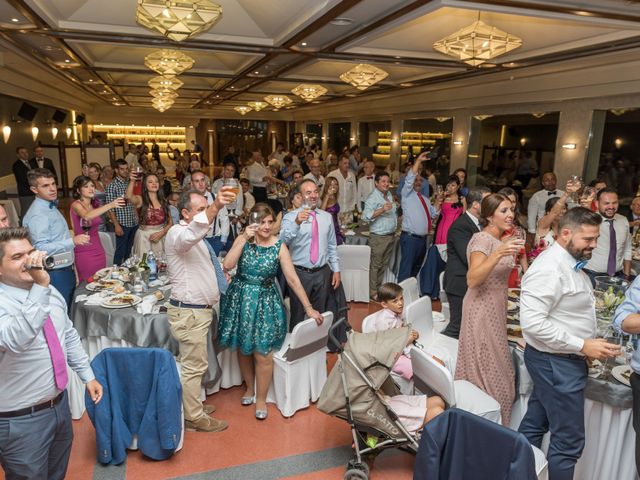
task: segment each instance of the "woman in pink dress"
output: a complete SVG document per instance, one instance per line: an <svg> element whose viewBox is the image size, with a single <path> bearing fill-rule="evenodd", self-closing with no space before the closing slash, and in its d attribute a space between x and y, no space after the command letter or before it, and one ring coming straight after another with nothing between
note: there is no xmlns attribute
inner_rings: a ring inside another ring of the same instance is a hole
<svg viewBox="0 0 640 480"><path fill-rule="evenodd" d="M469 266L467 275L468 289L463 301L461 334L460 334L455 378L469 381L486 392L500 404L503 424L509 425L512 406L515 396L515 374L507 339L506 321L507 307L507 281L514 264L514 257L524 245L524 241L510 237L504 241L500 240L504 232L512 228L514 216L513 205L508 198L500 194L491 194L483 200L481 206L483 228L481 232L474 234L467 248L467 255Z"/></svg>
<svg viewBox="0 0 640 480"><path fill-rule="evenodd" d="M102 222L101 215L114 208L120 208L125 206L125 200L119 197L112 202L97 208L92 205L96 192L95 185L89 177L79 176L74 179L72 190L72 195L75 200L70 207L70 215L75 235L85 233L90 235L90 244L74 246L75 264L80 282L86 281L97 271L106 266L105 252L100 240L98 231ZM89 230L82 229L84 222Z"/></svg>

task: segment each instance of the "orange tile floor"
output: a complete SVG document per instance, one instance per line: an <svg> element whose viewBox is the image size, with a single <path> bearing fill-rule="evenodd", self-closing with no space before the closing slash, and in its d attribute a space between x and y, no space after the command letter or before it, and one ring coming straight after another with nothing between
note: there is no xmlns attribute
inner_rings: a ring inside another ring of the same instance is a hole
<svg viewBox="0 0 640 480"><path fill-rule="evenodd" d="M240 386L218 392L207 398L206 403L216 404L216 416L229 422L229 429L220 433L185 432L184 448L168 460L160 462L149 460L137 452L129 452L126 463L119 467L96 465L95 434L94 429L86 414L79 420L73 422L75 435L67 477L71 480L102 479L151 479L158 480L183 477L193 479L240 479L255 480L285 478L290 479L319 480L342 479L350 453L351 435L347 423L319 412L314 406L298 412L291 418L283 418L273 404L269 404L269 418L263 422L256 421L253 407L242 407L239 401L245 389ZM398 480L411 479L414 459L409 453L391 450L377 457L372 466L370 478L374 480ZM363 317L381 308L378 304L352 303L350 314L352 326L359 331ZM328 366L333 367L336 358L334 354L328 354ZM0 479L5 480L1 470Z"/></svg>

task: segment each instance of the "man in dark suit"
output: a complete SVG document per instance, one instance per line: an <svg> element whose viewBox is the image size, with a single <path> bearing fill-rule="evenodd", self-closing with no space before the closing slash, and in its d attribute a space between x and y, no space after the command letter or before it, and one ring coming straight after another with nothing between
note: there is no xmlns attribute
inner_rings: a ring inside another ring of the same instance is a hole
<svg viewBox="0 0 640 480"><path fill-rule="evenodd" d="M442 333L453 338L458 338L460 332L463 300L467 290L467 281L466 276L468 269L467 257L466 253L468 244L472 236L481 230L479 222L481 200L492 192L487 187L476 187L470 189L466 197L467 211L456 220L451 226L447 236L447 262L444 275L444 287L450 307L450 320L448 325Z"/></svg>
<svg viewBox="0 0 640 480"><path fill-rule="evenodd" d="M33 192L31 191L27 175L29 171L33 168L29 160L27 147L19 146L16 150L17 158L12 167L12 169L16 182L20 206L20 222L28 210L35 197Z"/></svg>
<svg viewBox="0 0 640 480"><path fill-rule="evenodd" d="M630 210L628 214L627 213L627 218L629 222L630 228L630 232L633 236L638 231L638 227L640 227L640 196L636 196L632 201L630 206Z"/></svg>
<svg viewBox="0 0 640 480"><path fill-rule="evenodd" d="M30 164L32 169L39 168L43 168L48 170L52 172L56 180L56 184L59 184L57 174L52 160L44 156L44 148L38 145L34 149L34 157L30 160Z"/></svg>

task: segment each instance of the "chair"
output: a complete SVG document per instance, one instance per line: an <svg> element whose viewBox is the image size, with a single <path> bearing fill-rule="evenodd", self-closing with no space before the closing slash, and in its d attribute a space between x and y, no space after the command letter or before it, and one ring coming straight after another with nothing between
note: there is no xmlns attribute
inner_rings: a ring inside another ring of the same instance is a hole
<svg viewBox="0 0 640 480"><path fill-rule="evenodd" d="M181 386L175 360L169 351L158 348L108 348L99 353L91 363L96 378L103 387L103 398L98 404L94 404L87 393L85 399L88 414L96 430L97 456L98 461L103 464L122 464L126 459L126 449L136 445L144 455L156 460L163 460L168 458L180 448L183 435L183 420Z"/></svg>
<svg viewBox="0 0 640 480"><path fill-rule="evenodd" d="M391 376L400 390L401 394L409 395L413 394L414 390L414 385L413 380L409 380L391 371ZM371 325L371 321L373 317L373 314L364 318L362 324L362 333L370 333L375 331Z"/></svg>
<svg viewBox="0 0 640 480"><path fill-rule="evenodd" d="M98 232L101 243L105 252L106 264L108 266L113 265L113 261L115 252L115 241L114 234L107 232Z"/></svg>
<svg viewBox="0 0 640 480"><path fill-rule="evenodd" d="M405 320L407 324L412 324L412 327L419 332L420 336L418 342L423 345L426 351L436 356L444 361L451 372L455 372L455 367L457 360L458 344L457 340L438 333L444 328L445 322L434 322L431 299L427 296L425 296L412 303L405 306Z"/></svg>
<svg viewBox="0 0 640 480"><path fill-rule="evenodd" d="M206 389L203 400L209 395L216 393L221 389L226 389L243 384L243 380L239 365L238 354L237 349L224 348L224 349L217 351L217 359L220 370L220 376L216 383L211 387ZM219 319L219 303L214 306L214 310L217 318Z"/></svg>
<svg viewBox="0 0 640 480"><path fill-rule="evenodd" d="M310 403L317 400L327 379L326 350L329 330L333 322L333 313L326 311L323 315L324 321L319 327L314 319L308 319L296 325L292 333L287 335L282 348L273 355L274 364L273 381L266 401L275 402L283 416L290 417L298 410L308 407Z"/></svg>
<svg viewBox="0 0 640 480"><path fill-rule="evenodd" d="M403 290L404 303L406 307L409 304L414 302L420 298L420 292L417 279L414 277L409 277L398 284Z"/></svg>
<svg viewBox="0 0 640 480"><path fill-rule="evenodd" d="M458 408L485 418L496 423L501 423L500 405L497 401L473 384L465 380L454 380L449 370L441 365L428 353L414 346L411 350L411 359L414 377L414 384L417 390L427 394L432 392L442 398L448 408Z"/></svg>
<svg viewBox="0 0 640 480"><path fill-rule="evenodd" d="M449 304L446 293L444 290L444 273L446 272L441 272L439 277L440 287L440 292L441 312L443 315L444 319L448 324L450 317L450 309Z"/></svg>
<svg viewBox="0 0 640 480"><path fill-rule="evenodd" d="M338 253L342 285L343 285L347 301L368 302L370 297L369 286L370 253L370 247L366 245L341 245L336 248Z"/></svg>

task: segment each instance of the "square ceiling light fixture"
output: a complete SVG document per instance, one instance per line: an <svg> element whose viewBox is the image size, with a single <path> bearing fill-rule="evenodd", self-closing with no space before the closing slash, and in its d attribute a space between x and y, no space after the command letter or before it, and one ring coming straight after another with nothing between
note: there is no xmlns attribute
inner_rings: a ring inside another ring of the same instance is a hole
<svg viewBox="0 0 640 480"><path fill-rule="evenodd" d="M194 59L177 50L163 49L150 54L145 57L145 66L163 76L172 76L179 75L185 71L191 69L194 64Z"/></svg>
<svg viewBox="0 0 640 480"><path fill-rule="evenodd" d="M257 112L267 107L269 104L265 102L259 101L251 101L253 102L249 102L246 104Z"/></svg>
<svg viewBox="0 0 640 480"><path fill-rule="evenodd" d="M475 67L522 46L522 39L477 20L472 24L434 43L433 48L437 51L455 58Z"/></svg>
<svg viewBox="0 0 640 480"><path fill-rule="evenodd" d="M327 89L321 85L317 84L300 84L300 85L291 90L291 92L305 100L305 101L310 102L323 95L327 93Z"/></svg>
<svg viewBox="0 0 640 480"><path fill-rule="evenodd" d="M177 90L183 86L183 82L174 76L156 76L149 80L148 84L151 89L166 89Z"/></svg>
<svg viewBox="0 0 640 480"><path fill-rule="evenodd" d="M389 74L387 72L375 66L367 64L358 64L358 65L346 72L340 75L340 79L344 82L352 85L359 90L364 90L386 78Z"/></svg>
<svg viewBox="0 0 640 480"><path fill-rule="evenodd" d="M243 116L250 112L252 109L251 107L245 106L237 106L233 108L235 109L234 110Z"/></svg>
<svg viewBox="0 0 640 480"><path fill-rule="evenodd" d="M264 100L277 109L284 107L292 103L292 100L288 96L284 95L271 95L264 97Z"/></svg>
<svg viewBox="0 0 640 480"><path fill-rule="evenodd" d="M136 22L149 29L155 31L172 40L179 42L198 35L210 29L222 16L222 7L210 0L139 0L136 12Z"/></svg>

